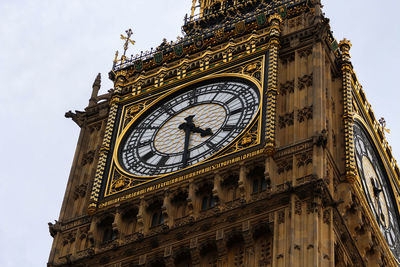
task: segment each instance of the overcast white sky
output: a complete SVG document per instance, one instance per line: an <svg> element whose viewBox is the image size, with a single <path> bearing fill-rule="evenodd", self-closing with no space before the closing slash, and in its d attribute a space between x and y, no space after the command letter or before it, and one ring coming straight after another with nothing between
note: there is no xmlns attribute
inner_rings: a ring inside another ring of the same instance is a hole
<svg viewBox="0 0 400 267"><path fill-rule="evenodd" d="M103 93L113 86L106 76L111 67L115 50L123 48L119 35L129 28L133 28L136 46L128 52L133 54L158 46L162 39L175 40L179 34L184 15L190 11L191 0L39 0L0 0L0 105L2 109L0 116L0 146L1 150L0 161L1 174L0 179L0 266L46 266L52 240L48 232L47 222L57 220L80 128L71 121L64 118L64 113L69 110L82 110L87 106L92 84L98 72L103 74ZM400 2L396 0L378 1L374 0L324 0L324 11L331 20L331 26L337 39L348 38L354 43L351 52L354 67L378 118L385 117L392 132L388 137L396 157L400 161L400 126L399 111L400 89L398 84L400 55L400 29L397 12L400 8Z"/></svg>

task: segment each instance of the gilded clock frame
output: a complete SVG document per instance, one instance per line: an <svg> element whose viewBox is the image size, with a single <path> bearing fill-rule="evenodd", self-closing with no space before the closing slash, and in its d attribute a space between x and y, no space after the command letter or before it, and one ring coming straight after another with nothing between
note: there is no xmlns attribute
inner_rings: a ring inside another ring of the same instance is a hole
<svg viewBox="0 0 400 267"><path fill-rule="evenodd" d="M105 174L103 181L100 203L111 198L119 196L125 192L149 186L161 180L173 178L178 175L210 164L215 161L230 157L236 153L255 149L263 144L263 120L265 120L263 110L265 99L266 89L264 85L265 71L268 55L263 54L259 56L234 65L227 66L223 69L213 74L206 75L200 78L182 84L165 91L156 94L151 98L144 98L131 102L127 98L120 102L120 106L121 110L120 117L114 128L115 132L114 137L115 142L113 149L112 157L108 164L108 170L105 170ZM128 173L121 166L118 160L118 148L121 144L121 141L128 131L131 125L135 123L146 111L152 108L169 96L183 89L198 83L229 77L242 79L248 81L258 89L260 97L260 103L255 116L242 133L237 137L227 146L207 159L192 166L170 173L153 177L138 177ZM138 182L138 184L124 188L116 192L111 192L111 188L115 175L120 176L116 179L127 179ZM244 69L251 64L259 64L258 69L261 75L258 79L249 74L245 73ZM124 125L128 109L136 105L142 105L141 110L135 114L128 124ZM245 147L237 145L243 138L256 135L255 142ZM162 89L163 86L157 89Z"/></svg>
<svg viewBox="0 0 400 267"><path fill-rule="evenodd" d="M381 166L383 167L383 170L386 174L386 180L390 188L392 201L395 206L397 214L397 219L400 226L400 203L398 197L396 197L396 188L394 179L396 179L395 175L385 159L384 155L381 150L381 146L379 142L377 142L374 131L371 130L371 128L361 115L355 113L353 114L354 124L359 123L369 139L381 162ZM387 244L381 232L378 224L365 194L363 185L361 179L362 179L359 170L357 166L356 175L356 192L362 202L362 206L366 207L367 215L369 217L369 221L372 222L373 226L379 237L384 244ZM400 259L396 259L387 245L386 249L390 254L399 266L400 264ZM355 150L354 148L354 153L356 153Z"/></svg>

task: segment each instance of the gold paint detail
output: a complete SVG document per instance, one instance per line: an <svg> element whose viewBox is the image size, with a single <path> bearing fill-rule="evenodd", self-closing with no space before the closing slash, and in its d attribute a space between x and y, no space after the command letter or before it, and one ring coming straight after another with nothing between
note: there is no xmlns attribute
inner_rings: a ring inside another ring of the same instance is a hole
<svg viewBox="0 0 400 267"><path fill-rule="evenodd" d="M248 131L244 134L242 138L241 138L232 145L222 154L220 155L222 156L226 154L236 153L242 150L256 145L259 144L260 134L260 123L259 125L260 120L258 119L257 119L252 126L249 131Z"/></svg>
<svg viewBox="0 0 400 267"><path fill-rule="evenodd" d="M280 26L282 22L282 18L277 14L273 14L269 19L271 26L269 49L268 82L266 94L266 100L267 110L265 116L266 123L265 134L265 147L267 155L272 156L275 152L276 118L276 110L278 91L278 68L279 50L280 42L279 38L281 33Z"/></svg>
<svg viewBox="0 0 400 267"><path fill-rule="evenodd" d="M356 180L356 174L354 138L353 126L354 122L352 91L353 90L352 83L352 71L350 59L350 53L351 43L345 39L339 43L339 47L342 53L342 72L343 88L344 108L343 117L344 121L345 143L345 149L346 153L345 160L345 169L346 167L344 178L350 183L354 183Z"/></svg>
<svg viewBox="0 0 400 267"><path fill-rule="evenodd" d="M154 101L152 100L154 99L150 99L133 105L126 108L124 119L123 127L125 128L131 121L136 119L141 111L143 110Z"/></svg>
<svg viewBox="0 0 400 267"><path fill-rule="evenodd" d="M187 174L182 176L170 178L171 179L166 179L157 184L150 186L150 185L144 188L111 200L100 203L98 208L102 209L107 207L130 199L135 198L144 194L155 191L174 184L179 183L192 178L209 173L210 172L214 172L219 169L225 167L229 166L233 164L236 164L244 160L255 157L264 153L264 149L259 149L234 158L223 161L203 168ZM153 181L150 181L149 184Z"/></svg>
<svg viewBox="0 0 400 267"><path fill-rule="evenodd" d="M116 72L117 74L122 76L121 81L115 83L116 85L123 86L129 86L134 85L135 91L132 97L139 95L145 92L148 92L161 87L154 84L158 76L161 72L171 73L169 72L176 70L176 76L167 79L162 84L169 84L189 76L193 76L202 71L193 71L189 74L186 70L195 63L200 61L204 61L204 58L214 58L222 54L224 59L220 63L207 67L209 69L215 68L226 62L232 60L234 52L247 43L253 43L251 50L254 52L256 48L256 43L264 38L268 37L272 30L267 30L257 34L255 33L251 34L247 39L236 42L227 42L226 45L222 46L217 50L213 51L207 50L202 51L198 57L192 59L186 58L177 62L178 64L168 68L161 67L150 75L141 74L138 76L132 77L130 72L121 70ZM249 53L247 51L234 57L236 58L241 58ZM259 50L267 50L270 44L264 45ZM125 81L125 77L130 78L129 82ZM207 66L203 66L204 70ZM137 85L141 82L141 86ZM151 84L146 86L145 84Z"/></svg>
<svg viewBox="0 0 400 267"><path fill-rule="evenodd" d="M184 148L185 132L179 129L179 125L185 122L185 118L196 113L194 120L195 125L203 129L210 128L213 133L217 132L222 126L226 118L226 112L224 108L217 104L203 104L188 109L178 114L165 123L157 133L155 137L154 145L157 150L163 153L170 154L182 152ZM210 136L203 137L199 134L192 134L190 141L190 148L197 146L206 141Z"/></svg>
<svg viewBox="0 0 400 267"><path fill-rule="evenodd" d="M88 213L92 214L96 211L97 203L99 199L102 181L106 165L106 161L107 159L113 131L115 124L117 114L118 106L116 102L117 101L113 101L110 109L106 127L103 140L101 147L101 152L99 158L95 176L92 188L92 190L89 202Z"/></svg>
<svg viewBox="0 0 400 267"><path fill-rule="evenodd" d="M152 182L161 181L184 170L180 170L169 174L155 177L149 180L147 177L133 177L128 173L124 172L118 162L117 149L114 149L114 153L113 160L109 169L107 177L105 175L103 179L107 179L105 197L110 197L114 195L146 184ZM261 143L261 126L262 120L259 119L261 112L259 107L253 120L244 131L241 135L223 150L204 161L188 167L187 169L199 167L199 165L206 164L224 157L230 156L231 154L239 152L243 149L247 149L252 148ZM263 83L258 82L255 78L239 74L233 74L224 72L224 73L216 74L182 85L167 93L160 94L158 98L154 97L151 102L157 102L157 103L167 96L188 86L204 81L215 79L221 77L234 77L248 80L255 84L260 92L260 103L263 103ZM121 125L117 134L118 138L116 147L120 146L121 138L133 123L138 118L155 103L149 104L136 115L135 119L131 121L124 127L122 127L122 120ZM119 176L129 177L129 183L125 181L125 187L119 187L122 188L118 191L114 184L119 184L115 181L121 178ZM264 60L265 56L261 56L258 60L262 63L262 68L264 68ZM215 117L214 111L210 116ZM218 112L222 119L222 113ZM138 110L133 107L134 112ZM227 152L227 150L233 148L231 151ZM130 104L132 107L137 104ZM251 63L249 61L243 64ZM128 110L129 106L124 109ZM127 114L126 110L123 114ZM251 143L249 140L251 137ZM223 114L225 115L225 110Z"/></svg>
<svg viewBox="0 0 400 267"><path fill-rule="evenodd" d="M237 67L229 71L233 73L238 73L252 77L258 80L259 83L261 83L263 67L262 59L258 59Z"/></svg>
<svg viewBox="0 0 400 267"><path fill-rule="evenodd" d="M283 21L283 20L281 16L278 14L276 13L272 15L268 18L268 22L271 24L275 19L280 25Z"/></svg>

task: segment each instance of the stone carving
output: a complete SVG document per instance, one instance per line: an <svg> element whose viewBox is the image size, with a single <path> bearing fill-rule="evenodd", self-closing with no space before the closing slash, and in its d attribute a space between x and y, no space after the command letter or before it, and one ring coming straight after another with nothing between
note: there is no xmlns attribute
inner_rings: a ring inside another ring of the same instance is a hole
<svg viewBox="0 0 400 267"><path fill-rule="evenodd" d="M323 222L326 224L330 224L330 210L328 209L324 211L323 214Z"/></svg>
<svg viewBox="0 0 400 267"><path fill-rule="evenodd" d="M305 166L309 164L312 164L312 151L308 151L310 152L307 152L296 155L297 165L297 167Z"/></svg>
<svg viewBox="0 0 400 267"><path fill-rule="evenodd" d="M277 163L278 167L278 173L280 174L286 171L292 170L293 166L292 164L292 160L290 159L286 159L288 160L283 160Z"/></svg>
<svg viewBox="0 0 400 267"><path fill-rule="evenodd" d="M289 24L288 22L289 28L294 28L298 26L301 26L303 23L303 17L299 16L298 17L291 19L289 19Z"/></svg>
<svg viewBox="0 0 400 267"><path fill-rule="evenodd" d="M328 140L328 132L325 128L324 130L322 130L320 134L318 136L314 137L314 145L315 143L318 147L322 147L321 146L325 148L327 144Z"/></svg>
<svg viewBox="0 0 400 267"><path fill-rule="evenodd" d="M54 224L50 222L48 223L50 235L54 238L57 233L60 232L61 228L60 223L56 220L55 219L55 224Z"/></svg>
<svg viewBox="0 0 400 267"><path fill-rule="evenodd" d="M75 112L69 111L65 113L65 117L67 118L71 118L79 127L82 127L85 121L86 117L86 112L84 112L76 110Z"/></svg>
<svg viewBox="0 0 400 267"><path fill-rule="evenodd" d="M91 134L92 133L100 130L102 125L102 122L98 122L100 123L95 123L88 126L88 128Z"/></svg>
<svg viewBox="0 0 400 267"><path fill-rule="evenodd" d="M281 224L285 222L285 212L286 211L282 210L278 212L278 224Z"/></svg>
<svg viewBox="0 0 400 267"><path fill-rule="evenodd" d="M92 151L88 151L88 152L83 154L81 162L81 165L84 166L88 164L91 164L93 161L95 156L95 152L97 151L94 150L90 150Z"/></svg>
<svg viewBox="0 0 400 267"><path fill-rule="evenodd" d="M79 185L78 185L75 187L74 194L73 196L76 201L78 198L82 198L85 197L88 187L88 183L83 184Z"/></svg>
<svg viewBox="0 0 400 267"><path fill-rule="evenodd" d="M309 120L313 118L313 105L306 107L300 110L298 110L298 112L297 116L298 122L304 122L306 119Z"/></svg>
<svg viewBox="0 0 400 267"><path fill-rule="evenodd" d="M302 211L302 203L301 201L297 199L295 202L295 214L300 215L301 215Z"/></svg>
<svg viewBox="0 0 400 267"><path fill-rule="evenodd" d="M303 77L299 77L298 80L298 89L301 90L306 89L304 88L309 87L313 85L313 73L312 73L308 75L304 75Z"/></svg>
<svg viewBox="0 0 400 267"><path fill-rule="evenodd" d="M306 57L310 55L311 55L312 51L312 47L309 47L305 49L299 51L298 53L300 57L301 58Z"/></svg>
<svg viewBox="0 0 400 267"><path fill-rule="evenodd" d="M281 60L282 64L286 65L287 64L294 61L295 59L295 54L293 53L291 53L287 55L281 56Z"/></svg>
<svg viewBox="0 0 400 267"><path fill-rule="evenodd" d="M280 91L281 95L285 95L291 93L295 92L294 91L294 80L290 80L292 81L288 81L285 83L281 83L280 86Z"/></svg>
<svg viewBox="0 0 400 267"><path fill-rule="evenodd" d="M290 126L294 124L294 112L290 112L292 113L288 113L282 116L279 116L279 122L278 120L279 126L282 129L288 126Z"/></svg>

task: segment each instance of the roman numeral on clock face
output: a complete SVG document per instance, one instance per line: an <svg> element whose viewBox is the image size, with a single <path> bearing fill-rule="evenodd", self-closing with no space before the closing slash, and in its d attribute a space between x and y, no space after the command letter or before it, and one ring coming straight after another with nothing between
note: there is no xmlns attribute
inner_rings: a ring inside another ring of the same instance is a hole
<svg viewBox="0 0 400 267"><path fill-rule="evenodd" d="M142 158L143 160L147 162L148 160L154 156L154 152L153 151L149 151L149 152L145 154Z"/></svg>
<svg viewBox="0 0 400 267"><path fill-rule="evenodd" d="M215 144L209 141L207 142L206 143L206 144L210 149L214 151L218 151L219 150L219 146L218 146Z"/></svg>
<svg viewBox="0 0 400 267"><path fill-rule="evenodd" d="M226 125L222 127L222 130L225 131L232 131L238 128L237 126L233 125Z"/></svg>
<svg viewBox="0 0 400 267"><path fill-rule="evenodd" d="M168 161L169 157L170 156L163 156L159 162L158 161L157 167L161 167L164 166L167 161Z"/></svg>
<svg viewBox="0 0 400 267"><path fill-rule="evenodd" d="M137 145L138 148L142 148L143 147L148 146L152 143L151 142L149 139L148 141L142 142Z"/></svg>
<svg viewBox="0 0 400 267"><path fill-rule="evenodd" d="M234 115L242 112L243 108L238 108L240 109L233 110L231 113L230 111L230 115Z"/></svg>

